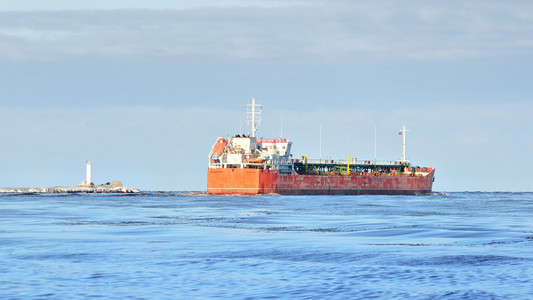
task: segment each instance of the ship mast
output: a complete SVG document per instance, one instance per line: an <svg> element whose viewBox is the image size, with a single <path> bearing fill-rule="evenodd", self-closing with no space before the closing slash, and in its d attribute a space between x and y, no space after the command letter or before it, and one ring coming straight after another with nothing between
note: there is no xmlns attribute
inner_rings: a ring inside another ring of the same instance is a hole
<svg viewBox="0 0 533 300"><path fill-rule="evenodd" d="M319 133L319 155L320 161L321 163L322 153L322 125L320 122Z"/></svg>
<svg viewBox="0 0 533 300"><path fill-rule="evenodd" d="M406 129L406 125L403 125L402 131L399 132L399 134L403 136L403 145L402 158L401 160L404 164L407 160L406 159L406 133L408 130Z"/></svg>
<svg viewBox="0 0 533 300"><path fill-rule="evenodd" d="M283 138L283 111L281 111L281 115L280 128L280 138Z"/></svg>
<svg viewBox="0 0 533 300"><path fill-rule="evenodd" d="M376 124L374 127L374 164L376 164L377 160L377 133Z"/></svg>
<svg viewBox="0 0 533 300"><path fill-rule="evenodd" d="M255 98L252 97L252 101L251 104L247 104L246 107L246 123L247 125L251 125L251 137L255 137L255 131L256 133L258 127L261 122L262 106L258 104L255 103Z"/></svg>

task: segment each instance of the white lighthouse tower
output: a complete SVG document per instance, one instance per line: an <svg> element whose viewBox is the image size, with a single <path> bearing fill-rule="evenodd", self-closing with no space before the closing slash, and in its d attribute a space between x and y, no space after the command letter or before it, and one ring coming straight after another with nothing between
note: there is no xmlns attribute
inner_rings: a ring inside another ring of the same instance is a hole
<svg viewBox="0 0 533 300"><path fill-rule="evenodd" d="M86 181L82 182L81 186L88 186L86 187L94 186L93 182L92 181L92 166L90 161L86 161Z"/></svg>

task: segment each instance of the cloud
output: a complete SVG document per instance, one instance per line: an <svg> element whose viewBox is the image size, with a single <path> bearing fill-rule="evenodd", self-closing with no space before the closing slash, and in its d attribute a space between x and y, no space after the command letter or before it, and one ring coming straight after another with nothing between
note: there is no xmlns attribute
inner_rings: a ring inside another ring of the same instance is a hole
<svg viewBox="0 0 533 300"><path fill-rule="evenodd" d="M205 7L281 7L304 1L286 0L227 0L223 1L215 0L197 0L193 1L187 0L160 0L156 1L142 0L116 0L112 1L104 0L87 0L65 1L58 2L57 0L41 0L37 2L32 0L19 0L15 1L0 1L0 11L33 11L37 10L44 11L82 10L138 9L187 9Z"/></svg>
<svg viewBox="0 0 533 300"><path fill-rule="evenodd" d="M292 5L267 7L257 6L202 7L198 8L154 10L140 9L0 12L0 56L17 59L56 59L89 55L117 57L156 56L195 56L215 58L246 59L268 58L297 60L316 59L331 61L350 61L367 58L433 60L488 56L530 51L533 46L533 6L527 2L519 2L512 5L495 1L476 1L472 2L450 1L442 3L399 2L393 1L336 1L332 2L312 1L306 4L299 2L288 2Z"/></svg>

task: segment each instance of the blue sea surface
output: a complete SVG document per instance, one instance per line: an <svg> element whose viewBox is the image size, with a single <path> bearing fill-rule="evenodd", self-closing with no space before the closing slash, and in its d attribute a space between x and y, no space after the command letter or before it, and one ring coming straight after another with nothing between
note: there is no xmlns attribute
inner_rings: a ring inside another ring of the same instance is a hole
<svg viewBox="0 0 533 300"><path fill-rule="evenodd" d="M217 196L173 193L145 193L140 195L70 194L0 195L0 299L266 299L533 299L533 193L455 193L427 196Z"/></svg>

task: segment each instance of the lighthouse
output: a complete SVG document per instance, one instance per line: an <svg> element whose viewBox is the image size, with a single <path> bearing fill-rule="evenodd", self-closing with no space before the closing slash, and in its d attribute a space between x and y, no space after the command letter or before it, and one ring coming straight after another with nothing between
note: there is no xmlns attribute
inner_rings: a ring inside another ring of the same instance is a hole
<svg viewBox="0 0 533 300"><path fill-rule="evenodd" d="M82 182L81 186L82 185L83 186L90 187L95 185L92 183L92 166L90 161L86 161L86 181Z"/></svg>

